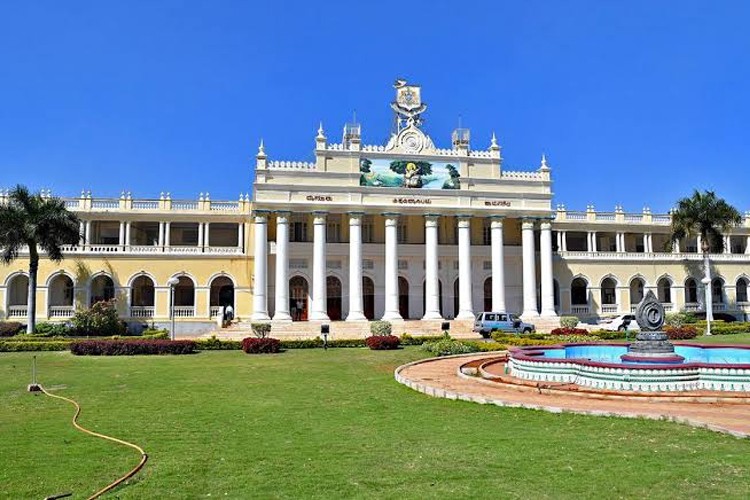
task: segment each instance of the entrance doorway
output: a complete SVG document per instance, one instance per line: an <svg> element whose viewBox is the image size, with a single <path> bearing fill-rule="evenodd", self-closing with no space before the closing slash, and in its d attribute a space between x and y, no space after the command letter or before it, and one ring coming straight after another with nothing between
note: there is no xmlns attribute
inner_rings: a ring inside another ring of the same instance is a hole
<svg viewBox="0 0 750 500"><path fill-rule="evenodd" d="M331 321L338 321L342 319L342 285L340 280L334 276L328 276L326 280L327 292L327 312L328 316Z"/></svg>
<svg viewBox="0 0 750 500"><path fill-rule="evenodd" d="M362 280L363 298L363 313L368 320L373 320L375 315L374 313L375 309L375 291L373 279L365 276Z"/></svg>
<svg viewBox="0 0 750 500"><path fill-rule="evenodd" d="M399 313L403 319L409 319L409 286L408 282L405 278L398 276L399 302Z"/></svg>
<svg viewBox="0 0 750 500"><path fill-rule="evenodd" d="M289 283L289 289L290 293L289 298L290 302L289 306L293 321L306 321L308 318L308 302L309 292L308 283L306 279L300 276L294 276Z"/></svg>

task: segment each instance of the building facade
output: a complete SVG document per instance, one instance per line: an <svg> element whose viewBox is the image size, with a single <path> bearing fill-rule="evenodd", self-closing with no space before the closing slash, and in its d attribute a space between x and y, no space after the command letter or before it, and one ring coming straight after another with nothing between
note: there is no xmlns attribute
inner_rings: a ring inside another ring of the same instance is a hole
<svg viewBox="0 0 750 500"><path fill-rule="evenodd" d="M231 304L239 321L331 321L472 319L476 311L513 311L545 328L557 324L560 314L592 318L631 311L648 289L653 289L668 311L706 311L700 242L692 239L669 246L669 214L638 213L602 212L590 207L583 213L552 206L552 170L544 157L533 171L507 171L503 166L501 148L493 134L486 149L474 149L468 129L454 130L450 149L438 149L420 125L425 108L420 88L400 80L396 83L393 132L387 145L362 145L359 123L346 124L340 143L329 142L321 125L315 138L314 162L269 160L262 142L257 155L252 196L242 193L237 201L213 201L207 192L195 200L174 200L165 192L157 199L134 199L128 192L115 199L97 198L86 192L64 202L83 219L80 244L66 249L66 258L60 265L43 259L39 267L38 320L65 320L78 308L113 297L124 320L165 324L173 313L183 334L213 330L222 307ZM743 318L750 309L750 215L726 237L725 253L712 256L713 310ZM0 317L24 321L28 313L28 265L23 255L11 265L0 267Z"/></svg>

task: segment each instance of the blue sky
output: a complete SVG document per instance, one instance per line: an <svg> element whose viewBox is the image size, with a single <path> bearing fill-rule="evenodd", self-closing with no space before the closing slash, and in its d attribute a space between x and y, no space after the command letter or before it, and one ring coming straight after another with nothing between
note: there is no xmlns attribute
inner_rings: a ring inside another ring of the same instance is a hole
<svg viewBox="0 0 750 500"><path fill-rule="evenodd" d="M384 143L391 121L392 82L398 75L421 85L428 108L425 127L439 147L446 147L459 118L471 130L473 147L485 149L494 130L502 146L506 169L535 169L544 151L553 169L555 201L580 210L590 203L605 211L620 203L628 210L640 210L645 204L661 212L694 188L712 188L742 210L750 210L748 167L750 50L749 1L600 1L433 2L136 1L123 2L2 2L0 11L0 187L21 183L69 196L88 188L96 195L117 196L124 188L138 197L151 197L168 190L178 197L192 197L209 190L213 199L236 197L251 189L253 159L261 136L271 159L311 160L318 121L323 121L329 140L339 141L343 123L356 111L366 143Z"/></svg>

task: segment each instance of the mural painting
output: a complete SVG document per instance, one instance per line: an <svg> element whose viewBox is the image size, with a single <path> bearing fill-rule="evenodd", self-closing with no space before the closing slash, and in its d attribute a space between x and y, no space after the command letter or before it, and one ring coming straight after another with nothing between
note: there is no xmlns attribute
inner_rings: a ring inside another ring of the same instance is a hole
<svg viewBox="0 0 750 500"><path fill-rule="evenodd" d="M360 185L371 187L386 187L436 189L460 189L460 175L457 168L453 164L442 162L412 161L388 159L377 159L361 158L360 163Z"/></svg>

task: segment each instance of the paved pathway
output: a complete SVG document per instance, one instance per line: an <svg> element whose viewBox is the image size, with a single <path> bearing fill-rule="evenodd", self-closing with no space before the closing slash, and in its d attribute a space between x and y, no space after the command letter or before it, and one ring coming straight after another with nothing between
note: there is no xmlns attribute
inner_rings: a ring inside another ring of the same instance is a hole
<svg viewBox="0 0 750 500"><path fill-rule="evenodd" d="M514 389L502 385L463 378L458 375L458 370L461 365L472 360L495 357L483 354L470 356L441 358L405 365L396 370L396 380L412 388L432 396L467 400L485 404L538 409L554 412L568 411L576 413L671 420L731 434L740 437L750 437L750 404L720 403L649 402L633 399L615 400L586 398L572 394L548 394Z"/></svg>

